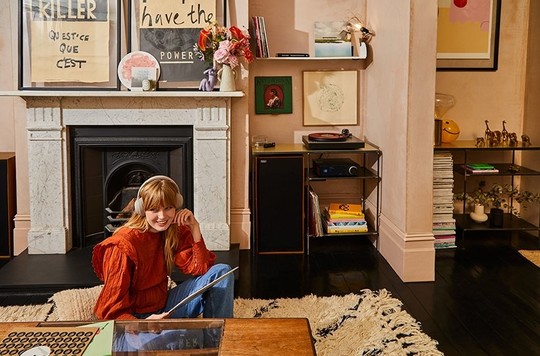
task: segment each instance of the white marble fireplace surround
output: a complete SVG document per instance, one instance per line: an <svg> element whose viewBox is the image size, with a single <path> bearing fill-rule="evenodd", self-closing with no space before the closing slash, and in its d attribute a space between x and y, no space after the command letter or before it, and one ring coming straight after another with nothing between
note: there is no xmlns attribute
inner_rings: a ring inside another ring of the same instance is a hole
<svg viewBox="0 0 540 356"><path fill-rule="evenodd" d="M67 134L69 125L193 125L194 214L198 218L208 248L214 250L228 250L230 246L230 145L231 97L243 96L242 92L221 93L173 92L134 93L126 92L75 92L59 94L34 92L21 96L27 101L27 117L31 224L28 236L28 253L33 254L64 254L72 248L72 239L70 227L71 212L69 152Z"/></svg>

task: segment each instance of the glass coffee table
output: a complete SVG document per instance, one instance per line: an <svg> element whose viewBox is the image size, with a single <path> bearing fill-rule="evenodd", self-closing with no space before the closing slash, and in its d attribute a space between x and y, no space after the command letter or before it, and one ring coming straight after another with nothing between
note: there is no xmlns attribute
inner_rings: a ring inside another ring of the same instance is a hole
<svg viewBox="0 0 540 356"><path fill-rule="evenodd" d="M52 328L56 327L76 329L82 327L96 327L100 328L83 355L132 355L136 354L153 355L226 355L279 354L286 350L287 354L298 356L311 356L316 355L309 322L306 318L248 318L210 319L197 318L193 319L133 320L104 321L96 323L75 321L67 322L28 322L0 323L0 341L15 329L24 328L35 332L39 328ZM93 352L85 353L93 348Z"/></svg>
<svg viewBox="0 0 540 356"><path fill-rule="evenodd" d="M166 319L162 320L115 321L112 342L112 350L114 355L126 355L136 353L148 353L154 355L178 354L203 355L218 355L224 328L224 319L219 319Z"/></svg>

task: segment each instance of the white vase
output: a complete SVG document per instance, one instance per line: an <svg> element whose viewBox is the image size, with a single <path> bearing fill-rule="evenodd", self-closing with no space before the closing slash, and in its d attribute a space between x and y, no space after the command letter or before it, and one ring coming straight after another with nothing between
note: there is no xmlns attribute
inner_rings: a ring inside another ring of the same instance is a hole
<svg viewBox="0 0 540 356"><path fill-rule="evenodd" d="M220 82L220 91L226 92L235 91L236 91L235 81L236 75L235 71L231 68L231 66L224 64L220 70L219 68L218 75L218 79Z"/></svg>
<svg viewBox="0 0 540 356"><path fill-rule="evenodd" d="M488 217L484 210L484 205L480 204L475 204L474 209L474 211L470 213L470 215L471 219L478 223L483 223L483 222L487 221Z"/></svg>

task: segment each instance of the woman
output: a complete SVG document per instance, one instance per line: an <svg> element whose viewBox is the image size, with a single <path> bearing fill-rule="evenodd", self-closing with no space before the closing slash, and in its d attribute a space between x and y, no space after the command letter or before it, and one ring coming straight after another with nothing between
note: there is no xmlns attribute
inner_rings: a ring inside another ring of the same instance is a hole
<svg viewBox="0 0 540 356"><path fill-rule="evenodd" d="M281 99L279 98L277 90L274 88L273 87L270 91L270 97L267 102L267 107L272 108L280 108L281 106Z"/></svg>
<svg viewBox="0 0 540 356"><path fill-rule="evenodd" d="M206 248L198 222L190 210L182 208L183 198L176 183L171 178L164 176L153 176L140 186L130 219L111 236L94 247L92 263L97 276L105 282L94 309L95 315L101 320L120 319L161 319L167 316L167 311L191 293L229 271L230 267L224 264L214 264L216 256ZM234 277L231 275L218 283L200 296L173 312L169 317L173 318L196 317L202 313L205 318L231 318L233 313ZM168 290L168 278L175 265L182 273L193 276L172 289Z"/></svg>

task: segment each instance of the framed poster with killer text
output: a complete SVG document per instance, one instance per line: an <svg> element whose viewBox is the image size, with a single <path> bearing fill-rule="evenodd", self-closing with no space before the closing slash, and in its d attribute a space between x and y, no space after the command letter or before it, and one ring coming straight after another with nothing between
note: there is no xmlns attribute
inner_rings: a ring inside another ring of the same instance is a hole
<svg viewBox="0 0 540 356"><path fill-rule="evenodd" d="M226 0L132 0L131 5L131 50L147 52L158 60L160 68L160 74L158 85L158 90L177 90L198 88L200 82L204 77L204 71L208 68L208 64L197 57L193 48L198 40L201 29L207 26L211 22L217 22L221 25L225 25Z"/></svg>
<svg viewBox="0 0 540 356"><path fill-rule="evenodd" d="M20 24L19 44L19 89L67 90L72 89L116 90L120 88L117 73L118 62L120 57L121 39L120 35L121 5L120 0L56 0L52 1L34 0L20 0L19 5Z"/></svg>

